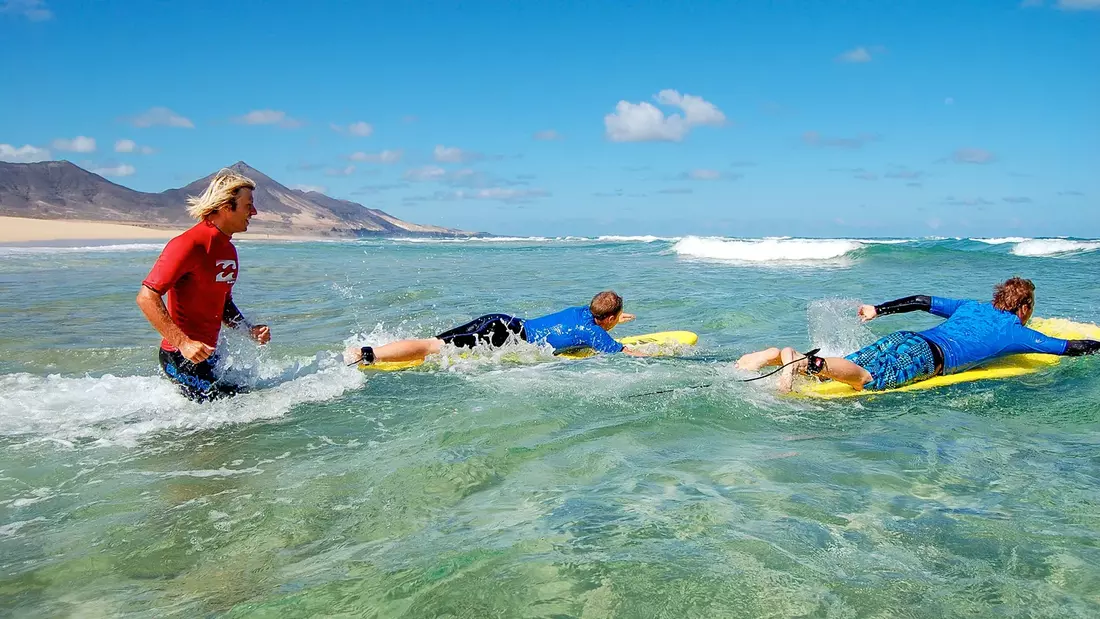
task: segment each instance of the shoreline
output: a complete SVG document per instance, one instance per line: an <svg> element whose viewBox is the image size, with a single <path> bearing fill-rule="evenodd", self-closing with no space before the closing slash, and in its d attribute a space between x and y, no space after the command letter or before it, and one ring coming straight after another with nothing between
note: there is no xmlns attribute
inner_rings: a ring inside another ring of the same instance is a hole
<svg viewBox="0 0 1100 619"><path fill-rule="evenodd" d="M103 241L135 240L166 241L185 231L188 228L156 227L133 223L119 223L98 221L37 219L6 216L0 216L0 244L23 244L37 242ZM283 240L304 241L321 240L325 237L297 235L272 234L261 232L246 232L234 235L234 240Z"/></svg>

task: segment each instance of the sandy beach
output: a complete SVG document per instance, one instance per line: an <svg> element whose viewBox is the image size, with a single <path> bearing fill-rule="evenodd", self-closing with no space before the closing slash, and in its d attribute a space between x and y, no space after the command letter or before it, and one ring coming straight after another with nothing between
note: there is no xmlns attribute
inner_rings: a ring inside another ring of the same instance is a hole
<svg viewBox="0 0 1100 619"><path fill-rule="evenodd" d="M130 224L69 220L48 220L0 216L0 243L14 243L68 241L85 240L89 241L102 240L164 240L172 238L184 230L184 228L151 228ZM309 240L316 237L304 236L270 234L255 232L236 234L233 238L253 240Z"/></svg>

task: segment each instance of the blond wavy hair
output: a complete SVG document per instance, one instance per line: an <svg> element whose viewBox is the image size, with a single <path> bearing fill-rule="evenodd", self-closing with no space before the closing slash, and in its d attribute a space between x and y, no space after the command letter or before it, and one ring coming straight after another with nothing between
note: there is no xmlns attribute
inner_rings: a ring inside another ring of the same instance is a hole
<svg viewBox="0 0 1100 619"><path fill-rule="evenodd" d="M236 204L235 200L240 189L245 188L254 190L256 186L254 181L228 168L224 168L215 175L206 189L201 195L189 197L187 210L193 218L200 221L224 206Z"/></svg>

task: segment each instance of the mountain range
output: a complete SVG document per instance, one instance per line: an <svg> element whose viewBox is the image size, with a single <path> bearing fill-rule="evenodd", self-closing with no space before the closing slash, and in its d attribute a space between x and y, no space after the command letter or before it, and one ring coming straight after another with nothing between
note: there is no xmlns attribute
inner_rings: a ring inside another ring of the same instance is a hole
<svg viewBox="0 0 1100 619"><path fill-rule="evenodd" d="M193 224L186 210L186 197L202 194L215 173L182 187L157 193L140 192L117 184L67 161L48 161L35 163L0 163L0 215L41 219L69 219L123 223L157 227L185 227ZM259 213L253 217L249 232L326 237L402 236L471 236L479 233L404 221L377 209L372 209L355 202L333 198L318 192L290 189L240 160L229 167L255 181L254 202Z"/></svg>

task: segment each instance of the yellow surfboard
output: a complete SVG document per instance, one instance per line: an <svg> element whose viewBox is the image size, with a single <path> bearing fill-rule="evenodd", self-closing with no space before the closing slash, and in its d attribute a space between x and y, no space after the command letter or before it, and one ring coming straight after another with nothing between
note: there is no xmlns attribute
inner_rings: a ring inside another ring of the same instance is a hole
<svg viewBox="0 0 1100 619"><path fill-rule="evenodd" d="M625 345L644 348L642 350L653 351L660 355L674 354L681 348L685 346L694 346L698 339L697 334L689 331L667 331L648 334L629 336L615 340ZM407 369L422 365L424 360L397 362L378 362L368 365L359 365L360 370L379 371L395 371ZM559 352L558 356L574 359L584 358L597 354L590 348L580 348ZM459 358L468 357L470 353L464 351Z"/></svg>
<svg viewBox="0 0 1100 619"><path fill-rule="evenodd" d="M792 394L816 398L831 399L930 389L956 384L980 380L1007 378L1028 374L1052 367L1060 362L1062 357L1058 355L1028 353L1007 356L990 362L983 366L955 374L934 377L898 388L879 391L866 390L858 391L845 384L835 381L799 380ZM1100 340L1100 326L1088 323L1080 323L1058 318L1033 318L1027 326L1049 336L1065 339L1089 339Z"/></svg>

